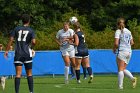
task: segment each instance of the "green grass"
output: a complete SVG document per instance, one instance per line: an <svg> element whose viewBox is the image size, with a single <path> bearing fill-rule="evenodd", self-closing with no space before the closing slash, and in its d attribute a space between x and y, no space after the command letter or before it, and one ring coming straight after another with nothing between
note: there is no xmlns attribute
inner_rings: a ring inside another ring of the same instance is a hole
<svg viewBox="0 0 140 93"><path fill-rule="evenodd" d="M77 84L76 81L77 80L70 80L69 84L67 85L63 84L64 80L63 76L57 76L54 78L50 77L52 76L44 77L34 77L34 93L140 93L140 84L138 80L137 88L133 89L130 81L128 78L125 78L124 83L124 90L118 90L117 83L117 75L95 75L93 83L89 84L87 83L89 79L85 80L82 77L84 76L81 76L81 84ZM7 79L6 82L6 87L4 93L14 93L14 79ZM24 78L21 79L20 93L29 93L27 82L28 81ZM140 79L137 74L138 79L139 81ZM2 93L2 90L0 90L0 93Z"/></svg>

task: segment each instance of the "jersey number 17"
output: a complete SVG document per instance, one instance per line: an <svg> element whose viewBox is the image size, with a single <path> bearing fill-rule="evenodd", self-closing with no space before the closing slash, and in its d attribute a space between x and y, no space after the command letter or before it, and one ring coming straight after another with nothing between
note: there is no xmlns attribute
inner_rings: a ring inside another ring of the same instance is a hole
<svg viewBox="0 0 140 93"><path fill-rule="evenodd" d="M26 38L29 32L30 31L24 30L20 30L18 33L18 41L26 41ZM23 35L25 36L22 36Z"/></svg>

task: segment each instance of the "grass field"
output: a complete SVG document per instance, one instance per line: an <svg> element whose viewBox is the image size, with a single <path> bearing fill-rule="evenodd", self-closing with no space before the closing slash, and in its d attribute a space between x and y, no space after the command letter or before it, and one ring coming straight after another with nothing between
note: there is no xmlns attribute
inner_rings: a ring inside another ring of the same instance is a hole
<svg viewBox="0 0 140 93"><path fill-rule="evenodd" d="M34 93L140 93L140 84L138 80L137 86L135 89L133 89L131 83L128 78L125 78L124 83L124 90L118 90L117 83L117 75L95 75L93 83L89 84L87 83L88 81L88 79L84 80L81 75L81 84L77 84L75 79L71 80L70 81L68 85L63 84L64 80L63 76L55 76L55 78L50 77L52 76L44 77L34 77ZM6 82L6 88L4 92L1 91L3 90L0 90L0 93L14 93L14 79L7 79ZM27 80L24 78L21 79L20 93L29 93L27 84ZM138 79L139 81L140 80L139 76L137 75Z"/></svg>

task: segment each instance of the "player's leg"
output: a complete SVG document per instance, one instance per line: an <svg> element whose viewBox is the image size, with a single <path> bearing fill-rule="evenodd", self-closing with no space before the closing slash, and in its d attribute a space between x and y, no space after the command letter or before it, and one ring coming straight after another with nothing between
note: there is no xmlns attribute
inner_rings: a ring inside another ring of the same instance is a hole
<svg viewBox="0 0 140 93"><path fill-rule="evenodd" d="M76 75L77 83L80 83L80 70L81 62L82 58L76 58L75 61L76 59L75 65L75 69Z"/></svg>
<svg viewBox="0 0 140 93"><path fill-rule="evenodd" d="M85 68L86 66L88 73L90 77L90 78L88 82L89 83L91 83L93 79L93 77L92 68L90 67L89 58L90 57L86 57L82 59L82 62Z"/></svg>
<svg viewBox="0 0 140 93"><path fill-rule="evenodd" d="M135 88L137 84L137 78L132 75L130 71L126 69L128 62L129 64L130 57L128 57L127 61L127 65L125 62L124 69L124 73L129 79L130 77L130 79L132 82L132 87Z"/></svg>
<svg viewBox="0 0 140 93"><path fill-rule="evenodd" d="M73 79L75 77L72 64L70 62L70 67L71 75L71 79Z"/></svg>
<svg viewBox="0 0 140 93"><path fill-rule="evenodd" d="M82 67L84 76L84 79L86 79L86 66L85 68L82 61L81 63Z"/></svg>
<svg viewBox="0 0 140 93"><path fill-rule="evenodd" d="M123 89L123 84L124 74L123 70L124 71L125 62L117 57L117 61L118 69L118 81L119 89Z"/></svg>
<svg viewBox="0 0 140 93"><path fill-rule="evenodd" d="M27 76L27 80L30 93L33 93L33 82L32 69L32 62L28 63L23 64L25 65L25 68Z"/></svg>
<svg viewBox="0 0 140 93"><path fill-rule="evenodd" d="M15 81L15 92L18 93L19 93L20 81L22 70L22 64L18 63L15 63L16 74Z"/></svg>
<svg viewBox="0 0 140 93"><path fill-rule="evenodd" d="M62 55L65 65L64 72L65 70L64 74L65 78L65 84L66 84L70 83L68 81L69 69L70 62L69 53L67 51L63 51L62 54Z"/></svg>
<svg viewBox="0 0 140 93"><path fill-rule="evenodd" d="M74 78L76 76L75 69L75 50L69 52L70 58L71 63L73 72Z"/></svg>

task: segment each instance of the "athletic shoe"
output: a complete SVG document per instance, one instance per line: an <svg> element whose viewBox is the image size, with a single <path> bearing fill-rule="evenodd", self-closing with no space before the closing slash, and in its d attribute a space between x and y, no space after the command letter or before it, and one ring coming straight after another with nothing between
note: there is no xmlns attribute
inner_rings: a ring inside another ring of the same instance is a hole
<svg viewBox="0 0 140 93"><path fill-rule="evenodd" d="M67 80L65 80L65 84L69 84L69 81Z"/></svg>
<svg viewBox="0 0 140 93"><path fill-rule="evenodd" d="M85 76L83 79L87 79Z"/></svg>
<svg viewBox="0 0 140 93"><path fill-rule="evenodd" d="M77 80L77 83L80 84L82 82L79 80Z"/></svg>
<svg viewBox="0 0 140 93"><path fill-rule="evenodd" d="M71 80L76 78L75 74L74 76L73 74L71 77Z"/></svg>
<svg viewBox="0 0 140 93"><path fill-rule="evenodd" d="M93 79L93 76L91 76L88 82L88 83L92 83Z"/></svg>
<svg viewBox="0 0 140 93"><path fill-rule="evenodd" d="M119 86L119 90L123 90L123 89L122 85L120 88Z"/></svg>
<svg viewBox="0 0 140 93"><path fill-rule="evenodd" d="M135 88L137 84L137 78L135 76L134 79L132 82L132 87Z"/></svg>

